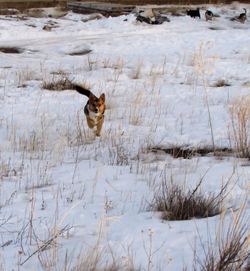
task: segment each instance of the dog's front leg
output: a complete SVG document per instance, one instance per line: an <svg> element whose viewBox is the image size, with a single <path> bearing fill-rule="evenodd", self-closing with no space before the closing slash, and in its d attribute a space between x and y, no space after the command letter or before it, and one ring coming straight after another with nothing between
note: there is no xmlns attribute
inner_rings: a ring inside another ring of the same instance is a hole
<svg viewBox="0 0 250 271"><path fill-rule="evenodd" d="M87 118L87 123L89 128L92 129L94 128L95 124L93 121L92 119L91 121L91 119L87 117L86 120Z"/></svg>
<svg viewBox="0 0 250 271"><path fill-rule="evenodd" d="M98 121L97 125L96 134L96 136L100 136L100 134L104 120L104 117L103 117Z"/></svg>

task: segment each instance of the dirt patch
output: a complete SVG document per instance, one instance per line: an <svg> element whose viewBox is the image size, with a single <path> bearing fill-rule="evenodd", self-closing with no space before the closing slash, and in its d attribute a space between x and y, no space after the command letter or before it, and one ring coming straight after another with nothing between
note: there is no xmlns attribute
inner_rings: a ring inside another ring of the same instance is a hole
<svg viewBox="0 0 250 271"><path fill-rule="evenodd" d="M227 81L223 79L221 79L219 80L212 85L212 87L227 87L232 85Z"/></svg>
<svg viewBox="0 0 250 271"><path fill-rule="evenodd" d="M85 55L89 54L92 50L88 49L82 49L84 50L80 50L69 53L69 55L74 56Z"/></svg>
<svg viewBox="0 0 250 271"><path fill-rule="evenodd" d="M232 149L226 148L216 148L215 150L211 147L201 147L197 148L185 147L174 146L170 147L165 147L157 146L152 148L151 147L150 151L155 153L160 152L171 155L173 158L177 158L190 159L196 156L207 156L211 154L211 155L218 156L227 156L233 153Z"/></svg>
<svg viewBox="0 0 250 271"><path fill-rule="evenodd" d="M20 13L19 10L15 9L0 9L0 15L16 15Z"/></svg>
<svg viewBox="0 0 250 271"><path fill-rule="evenodd" d="M66 8L60 7L57 7L53 8L34 8L28 9L24 11L27 16L38 18L58 18L62 17L66 15L68 11Z"/></svg>
<svg viewBox="0 0 250 271"><path fill-rule="evenodd" d="M21 0L10 0L6 1L2 0L4 1L0 1L0 8L2 9L13 8L17 9L21 11L31 8L36 8L53 7L57 6L66 7L66 1L47 0L40 1L36 0L31 0L27 1Z"/></svg>
<svg viewBox="0 0 250 271"><path fill-rule="evenodd" d="M24 50L22 48L14 47L0 47L0 52L8 54L18 54L23 53Z"/></svg>
<svg viewBox="0 0 250 271"><path fill-rule="evenodd" d="M213 27L209 27L208 29L217 31L218 30L225 30L225 29L221 27L211 26Z"/></svg>

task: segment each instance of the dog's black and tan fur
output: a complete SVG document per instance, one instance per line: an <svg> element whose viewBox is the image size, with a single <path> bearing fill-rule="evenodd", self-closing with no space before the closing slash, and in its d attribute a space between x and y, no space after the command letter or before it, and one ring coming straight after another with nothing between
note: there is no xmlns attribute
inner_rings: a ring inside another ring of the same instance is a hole
<svg viewBox="0 0 250 271"><path fill-rule="evenodd" d="M79 93L88 97L89 99L87 103L84 108L84 112L87 120L88 127L92 129L96 126L96 136L100 136L100 135L104 120L105 104L105 95L103 92L99 98L94 95L90 90L86 89L85 88L78 85L74 85L74 89Z"/></svg>
<svg viewBox="0 0 250 271"><path fill-rule="evenodd" d="M186 14L193 18L197 17L201 18L200 13L200 9L198 8L195 10L186 10Z"/></svg>
<svg viewBox="0 0 250 271"><path fill-rule="evenodd" d="M244 24L247 18L247 10L244 8L243 7L244 13L242 13L238 16L234 17L229 20L233 21L238 21Z"/></svg>
<svg viewBox="0 0 250 271"><path fill-rule="evenodd" d="M238 19L241 23L245 23L246 19L247 19L247 15L245 14L247 14L247 10L244 8L243 7L244 13L241 13L238 18Z"/></svg>
<svg viewBox="0 0 250 271"><path fill-rule="evenodd" d="M206 10L205 15L206 21L213 20L214 15L212 11L208 10Z"/></svg>

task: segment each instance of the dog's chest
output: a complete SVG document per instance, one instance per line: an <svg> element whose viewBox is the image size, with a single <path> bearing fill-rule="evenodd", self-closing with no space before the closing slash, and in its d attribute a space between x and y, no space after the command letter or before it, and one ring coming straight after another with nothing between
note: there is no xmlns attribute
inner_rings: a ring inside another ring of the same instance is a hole
<svg viewBox="0 0 250 271"><path fill-rule="evenodd" d="M89 112L88 117L93 121L96 126L100 118L101 114L100 113L96 113L92 111L89 110Z"/></svg>

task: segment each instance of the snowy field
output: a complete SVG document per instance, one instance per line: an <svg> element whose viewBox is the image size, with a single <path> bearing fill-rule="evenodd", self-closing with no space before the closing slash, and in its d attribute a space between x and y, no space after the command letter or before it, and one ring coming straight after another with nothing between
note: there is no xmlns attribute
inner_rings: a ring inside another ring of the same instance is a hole
<svg viewBox="0 0 250 271"><path fill-rule="evenodd" d="M59 19L26 17L25 21L15 16L0 16L0 47L18 48L19 53L0 52L0 270L85 270L148 270L193 270L195 252L200 260L204 258L204 252L210 241L216 251L216 235L223 239L223 232L244 206L244 223L248 223L250 212L250 204L248 197L250 186L250 139L249 114L250 102L250 20L243 24L229 19L243 12L245 6L250 13L250 6L237 5L210 7L219 17L207 22L204 17L205 8L201 10L201 19L193 19L188 16L167 16L172 20L161 25L152 25L136 22L134 14L83 22L88 16L69 12ZM173 221L163 220L160 212L152 210L151 206L163 182L177 185L191 191L202 180L199 192L205 195L219 194L222 186L227 183L226 191L222 205L222 214L206 218L195 218L183 221ZM99 139L88 127L82 110L88 99L72 90L54 91L42 88L49 83L54 83L65 78L88 87L97 95L106 94L105 122ZM163 150L175 147L195 149L216 149L218 152L188 157L174 157ZM240 118L237 110L247 103L246 118ZM43 30L44 25L52 26L51 31ZM90 54L80 54L87 50L91 50Z"/></svg>

